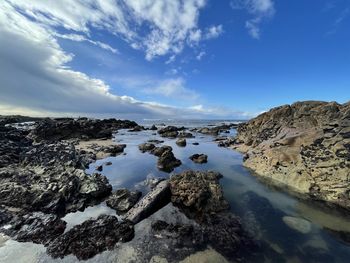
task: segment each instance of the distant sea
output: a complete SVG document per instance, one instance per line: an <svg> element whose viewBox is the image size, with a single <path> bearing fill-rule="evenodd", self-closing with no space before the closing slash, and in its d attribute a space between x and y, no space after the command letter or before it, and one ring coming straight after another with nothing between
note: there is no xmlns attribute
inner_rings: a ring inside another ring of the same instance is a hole
<svg viewBox="0 0 350 263"><path fill-rule="evenodd" d="M153 125L153 124L158 125L164 125L169 126L167 125L180 126L184 126L188 128L192 128L210 126L216 126L226 124L236 124L244 122L246 122L246 120L218 120L212 119L208 120L200 119L141 119L143 120L138 120L137 123L143 126L147 127Z"/></svg>

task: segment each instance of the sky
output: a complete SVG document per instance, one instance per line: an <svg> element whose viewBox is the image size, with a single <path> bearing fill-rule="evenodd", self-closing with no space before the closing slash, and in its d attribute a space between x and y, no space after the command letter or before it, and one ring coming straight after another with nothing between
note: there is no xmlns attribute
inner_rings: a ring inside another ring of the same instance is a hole
<svg viewBox="0 0 350 263"><path fill-rule="evenodd" d="M16 114L40 116L75 116L112 117L128 119L249 119L273 107L304 100L320 100L344 103L350 100L350 0L342 0L133 0L1 0L0 5L0 114Z"/></svg>

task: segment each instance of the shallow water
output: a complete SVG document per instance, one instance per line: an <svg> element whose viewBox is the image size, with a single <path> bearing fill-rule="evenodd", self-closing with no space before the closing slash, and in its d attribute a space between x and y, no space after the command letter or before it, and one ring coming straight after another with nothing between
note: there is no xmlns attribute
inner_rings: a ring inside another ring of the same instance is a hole
<svg viewBox="0 0 350 263"><path fill-rule="evenodd" d="M161 172L156 167L157 157L147 153L141 153L138 149L138 145L150 139L164 140L164 144L172 146L174 155L182 161L182 165L175 169L174 173L189 169L200 170L217 170L225 176L221 181L226 199L230 202L232 212L240 216L245 227L254 237L268 244L259 257L259 262L349 262L350 254L350 246L337 237L333 230L339 231L350 232L350 220L336 211L320 207L316 204L300 200L259 180L252 172L242 166L242 155L234 151L218 147L211 136L196 134L195 138L187 139L187 147L178 147L173 140L161 138L152 131L133 132L119 131L115 138L118 142L127 144L125 154L98 161L90 166L87 172L92 173L98 165L111 161L113 165L105 166L102 173L107 176L113 188L125 187L131 189L139 189L145 193L149 190L143 183L145 179L156 177L169 177L168 173ZM43 246L30 243L19 243L15 241L4 239L0 245L0 262L61 262L61 260L51 260L46 254ZM96 217L101 214L116 214L103 203L96 206L88 208L83 212L79 212L66 215L63 219L67 221L68 229L90 217ZM208 155L208 164L195 164L188 157L195 153L204 153ZM116 262L117 252L104 252L108 257L102 257L93 258L90 262L96 262L102 259L111 262ZM67 262L74 262L77 258L69 256L62 261ZM193 142L199 142L198 146L192 145ZM288 226L286 222L296 223ZM231 131L230 135L234 135L235 131ZM125 257L122 262L128 262Z"/></svg>

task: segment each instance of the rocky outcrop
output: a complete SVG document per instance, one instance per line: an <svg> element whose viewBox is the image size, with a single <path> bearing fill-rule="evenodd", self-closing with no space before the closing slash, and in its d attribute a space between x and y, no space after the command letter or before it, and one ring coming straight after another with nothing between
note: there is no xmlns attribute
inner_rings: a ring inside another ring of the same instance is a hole
<svg viewBox="0 0 350 263"><path fill-rule="evenodd" d="M203 134L216 136L221 132L226 132L233 128L236 128L237 126L237 124L223 124L219 126L210 127L206 127L200 128L196 131Z"/></svg>
<svg viewBox="0 0 350 263"><path fill-rule="evenodd" d="M224 198L222 189L219 183L219 179L223 176L217 172L209 171L206 172L189 170L171 177L170 180L171 200L174 205L180 208L191 218L196 218L201 219L207 214L215 213L226 210L230 207L228 203Z"/></svg>
<svg viewBox="0 0 350 263"><path fill-rule="evenodd" d="M350 209L350 186L349 182L350 160L350 103L344 104L310 101L306 101L278 107L260 115L246 123L242 124L238 127L238 134L233 143L233 148L245 153L244 160L244 165L254 170L260 175L271 179L275 182L288 186L295 191L308 195L313 198L329 202Z"/></svg>
<svg viewBox="0 0 350 263"><path fill-rule="evenodd" d="M44 119L43 121L39 122L35 129L31 132L31 136L37 141L44 140L61 140L74 138L83 139L88 139L111 138L113 133L119 129L131 129L137 127L138 125L136 122L125 120L108 119L102 120L83 118L76 119L68 118L62 118L58 119Z"/></svg>
<svg viewBox="0 0 350 263"><path fill-rule="evenodd" d="M128 212L124 217L135 224L146 218L170 202L170 196L169 181L161 181L148 193L130 210Z"/></svg>
<svg viewBox="0 0 350 263"><path fill-rule="evenodd" d="M206 163L207 163L207 160L208 156L204 154L194 154L190 156L189 159L191 159L193 162L201 164Z"/></svg>
<svg viewBox="0 0 350 263"><path fill-rule="evenodd" d="M70 230L56 239L48 246L47 251L53 258L62 258L66 255L73 254L80 260L86 260L103 251L113 249L117 242L126 242L131 240L134 236L134 228L132 223L128 221L118 221L117 217L108 215L102 215L95 219L90 219L81 224L74 227Z"/></svg>
<svg viewBox="0 0 350 263"><path fill-rule="evenodd" d="M144 153L145 152L147 152L153 150L155 147L156 146L152 143L142 143L144 144L140 144L138 147L140 151Z"/></svg>
<svg viewBox="0 0 350 263"><path fill-rule="evenodd" d="M35 243L44 244L44 245L51 241L63 233L66 227L66 223L57 216L52 214L47 214L40 212L36 212L23 215L17 215L15 219L10 223L11 227L3 231L14 239L21 242L29 242L31 241Z"/></svg>
<svg viewBox="0 0 350 263"><path fill-rule="evenodd" d="M108 206L117 211L118 214L122 214L127 212L129 210L135 205L142 195L143 194L139 191L129 191L128 189L122 188L123 189L118 189L114 192L109 197L106 201L107 206Z"/></svg>
<svg viewBox="0 0 350 263"><path fill-rule="evenodd" d="M179 127L172 126L168 126L164 128L158 130L158 134L163 137L172 138L176 138L178 135L180 130L184 130L184 127L179 128Z"/></svg>
<svg viewBox="0 0 350 263"><path fill-rule="evenodd" d="M182 164L180 160L176 158L175 157L172 151L166 150L168 151L163 152L159 158L158 157L157 165L158 169L167 172L172 172L174 169Z"/></svg>

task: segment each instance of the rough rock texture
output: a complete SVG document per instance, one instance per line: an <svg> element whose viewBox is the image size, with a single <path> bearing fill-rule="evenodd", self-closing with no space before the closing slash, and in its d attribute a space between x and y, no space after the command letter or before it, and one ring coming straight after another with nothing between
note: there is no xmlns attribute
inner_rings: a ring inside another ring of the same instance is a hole
<svg viewBox="0 0 350 263"><path fill-rule="evenodd" d="M177 132L184 129L184 127L179 128L174 126L168 126L164 128L158 130L158 134L163 137L172 138L176 138L180 132Z"/></svg>
<svg viewBox="0 0 350 263"><path fill-rule="evenodd" d="M121 120L111 119L99 120L83 118L76 119L68 118L60 118L58 119L46 119L40 122L39 123L36 128L32 131L31 135L36 141L45 140L60 140L73 138L86 139L108 138L112 138L112 133L120 129L130 129L138 126L136 122L131 121L127 120Z"/></svg>
<svg viewBox="0 0 350 263"><path fill-rule="evenodd" d="M194 138L195 136L191 133L183 131L179 133L178 136L180 138Z"/></svg>
<svg viewBox="0 0 350 263"><path fill-rule="evenodd" d="M11 226L10 228L5 230L4 232L11 237L16 240L22 242L29 242L31 241L35 243L48 244L48 242L54 239L63 233L66 227L66 223L60 219L55 215L51 214L45 214L41 212L36 212L28 214L21 216L17 216L16 220L13 220L13 222L10 222Z"/></svg>
<svg viewBox="0 0 350 263"><path fill-rule="evenodd" d="M161 181L148 193L130 210L128 212L125 216L126 219L136 224L137 223L151 215L158 210L170 202L170 196L169 181Z"/></svg>
<svg viewBox="0 0 350 263"><path fill-rule="evenodd" d="M164 152L168 151L172 151L172 147L170 146L165 145L160 147L155 147L150 153L158 157L160 157Z"/></svg>
<svg viewBox="0 0 350 263"><path fill-rule="evenodd" d="M232 147L244 153L244 165L252 169L262 176L270 178L277 182L288 186L296 191L310 196L316 199L327 201L342 206L350 210L350 103L342 104L311 101L306 101L274 108L268 112L262 114L248 122L240 125L238 129L238 134Z"/></svg>
<svg viewBox="0 0 350 263"><path fill-rule="evenodd" d="M56 239L48 246L47 251L53 258L62 258L66 255L71 254L75 255L80 260L85 260L90 258L99 253L108 249L113 249L117 242L126 242L131 240L134 236L134 228L132 223L128 221L121 221L120 223L116 217L108 215L102 215L95 219L91 219L86 221L80 225L78 225Z"/></svg>
<svg viewBox="0 0 350 263"><path fill-rule="evenodd" d="M181 161L178 159L176 159L172 151L167 150L160 156L157 162L157 165L158 169L159 169L166 172L172 172L174 169L175 168L181 165Z"/></svg>
<svg viewBox="0 0 350 263"><path fill-rule="evenodd" d="M202 171L194 171L190 170L173 176L170 179L171 200L174 205L179 207L191 218L203 218L205 214L215 213L229 209L229 204L224 198L222 189L219 183L219 179L223 176L217 172L209 171L204 172Z"/></svg>
<svg viewBox="0 0 350 263"><path fill-rule="evenodd" d="M59 166L55 167L40 167L36 168L28 167L24 168L13 165L0 169L0 204L21 209L27 211L41 211L46 213L65 214L65 213L82 209L96 200L106 196L110 193L112 189L105 177L99 174L95 174L90 176L85 174L83 170L71 168L67 169Z"/></svg>
<svg viewBox="0 0 350 263"><path fill-rule="evenodd" d="M204 127L197 130L197 132L204 134L216 136L217 135L221 132L225 132L231 129L232 128L234 128L238 125L234 124L223 124L223 125L212 127Z"/></svg>
<svg viewBox="0 0 350 263"><path fill-rule="evenodd" d="M126 213L129 210L135 205L142 195L143 194L139 191L130 191L127 189L123 188L117 190L110 195L106 202L107 206L108 206L117 211L118 214Z"/></svg>
<svg viewBox="0 0 350 263"><path fill-rule="evenodd" d="M201 164L206 163L207 163L207 160L208 156L204 154L194 154L190 156L189 159L191 159L193 162Z"/></svg>
<svg viewBox="0 0 350 263"><path fill-rule="evenodd" d="M184 138L179 138L176 142L177 145L181 147L185 147L186 145L186 139Z"/></svg>
<svg viewBox="0 0 350 263"><path fill-rule="evenodd" d="M152 143L142 143L144 144L140 144L138 147L140 151L144 153L145 152L151 151L151 150L155 148L155 145Z"/></svg>

